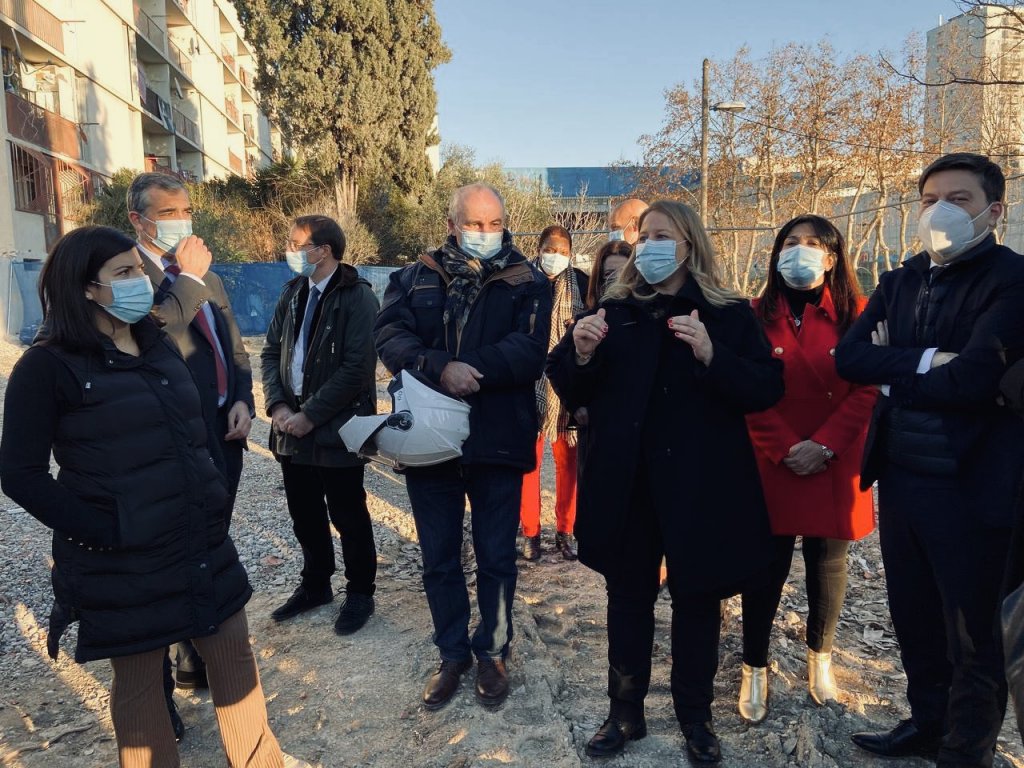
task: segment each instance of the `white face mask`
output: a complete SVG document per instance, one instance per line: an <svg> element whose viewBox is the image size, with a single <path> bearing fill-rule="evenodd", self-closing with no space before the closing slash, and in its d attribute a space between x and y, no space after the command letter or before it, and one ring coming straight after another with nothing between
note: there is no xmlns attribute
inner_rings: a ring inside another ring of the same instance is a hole
<svg viewBox="0 0 1024 768"><path fill-rule="evenodd" d="M809 289L823 278L825 271L825 263L826 254L824 250L819 248L799 244L783 249L780 253L777 265L777 270L787 285L798 290Z"/></svg>
<svg viewBox="0 0 1024 768"><path fill-rule="evenodd" d="M624 230L615 230L610 232L608 236L608 241L611 242L616 241L620 241L624 240Z"/></svg>
<svg viewBox="0 0 1024 768"><path fill-rule="evenodd" d="M567 269L570 263L570 257L556 252L542 252L540 255L540 265L542 270L548 275L553 277L561 273Z"/></svg>
<svg viewBox="0 0 1024 768"><path fill-rule="evenodd" d="M463 251L482 260L488 260L494 256L501 250L503 237L502 231L492 233L460 230L461 239L459 244Z"/></svg>
<svg viewBox="0 0 1024 768"><path fill-rule="evenodd" d="M975 235L974 223L990 211L992 203L974 219L961 207L940 199L924 210L919 217L917 233L925 250L936 264L945 264L957 257L981 240L992 230L988 224L981 233Z"/></svg>
<svg viewBox="0 0 1024 768"><path fill-rule="evenodd" d="M169 220L153 220L143 216L148 221L156 225L156 235L152 240L156 245L167 251L174 249L183 239L193 235L191 219Z"/></svg>

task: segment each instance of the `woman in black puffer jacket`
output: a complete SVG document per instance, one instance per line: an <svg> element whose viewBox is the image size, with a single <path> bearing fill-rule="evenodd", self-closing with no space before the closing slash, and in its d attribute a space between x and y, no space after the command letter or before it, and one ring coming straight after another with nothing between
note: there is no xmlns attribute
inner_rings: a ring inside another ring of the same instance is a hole
<svg viewBox="0 0 1024 768"><path fill-rule="evenodd" d="M207 449L207 432L196 387L178 350L149 317L153 289L132 241L112 228L88 227L70 232L57 243L40 276L40 296L45 310L44 331L15 367L8 383L0 458L2 491L53 530L53 602L48 649L55 659L60 636L70 623L79 622L77 662L110 658L114 674L111 696L111 714L122 766L178 766L177 750L162 688L162 660L170 643L193 638L207 663L211 691L230 765L283 765L283 756L271 732L243 608L252 592L223 518L227 488ZM55 480L49 470L51 449L60 470Z"/></svg>

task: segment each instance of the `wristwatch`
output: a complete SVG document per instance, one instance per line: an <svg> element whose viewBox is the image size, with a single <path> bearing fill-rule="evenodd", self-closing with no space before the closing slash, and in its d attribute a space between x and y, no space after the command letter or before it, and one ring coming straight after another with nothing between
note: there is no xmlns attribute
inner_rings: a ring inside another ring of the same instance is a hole
<svg viewBox="0 0 1024 768"><path fill-rule="evenodd" d="M818 444L820 445L823 457L826 462L831 461L835 456L835 452L823 444Z"/></svg>

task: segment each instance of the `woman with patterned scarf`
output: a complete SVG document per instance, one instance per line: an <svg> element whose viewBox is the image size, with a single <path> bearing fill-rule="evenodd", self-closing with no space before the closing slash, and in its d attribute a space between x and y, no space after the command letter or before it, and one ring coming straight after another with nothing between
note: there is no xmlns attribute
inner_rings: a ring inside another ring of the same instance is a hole
<svg viewBox="0 0 1024 768"><path fill-rule="evenodd" d="M577 468L577 432L568 412L551 388L546 377L542 376L535 385L540 428L537 443L537 467L524 476L520 516L524 538L523 557L530 562L540 558L541 465L546 441L551 443L556 472L556 527L555 546L565 560L575 560L577 556L572 532L575 517ZM549 351L557 344L574 319L585 307L588 279L585 273L570 266L572 244L570 232L559 225L551 225L541 233L535 264L549 277L553 298Z"/></svg>

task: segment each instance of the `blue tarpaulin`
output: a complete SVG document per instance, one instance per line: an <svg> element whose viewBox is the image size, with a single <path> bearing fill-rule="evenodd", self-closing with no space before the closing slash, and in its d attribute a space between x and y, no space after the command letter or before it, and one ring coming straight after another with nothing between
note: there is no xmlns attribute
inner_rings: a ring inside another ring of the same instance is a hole
<svg viewBox="0 0 1024 768"><path fill-rule="evenodd" d="M283 261L262 263L230 263L214 264L211 268L223 281L241 332L243 336L265 335L283 286L294 275ZM43 262L39 261L12 261L13 280L19 292L23 309L20 325L16 325L19 318L9 316L7 335L16 335L23 344L30 344L42 319L42 310L37 293L38 278ZM360 266L357 271L370 282L378 298L382 297L390 275L397 267Z"/></svg>
<svg viewBox="0 0 1024 768"><path fill-rule="evenodd" d="M271 321L283 285L295 276L283 261L260 263L234 263L214 264L211 269L220 276L226 288L238 325L243 336L264 335ZM394 271L396 267L360 266L358 270L361 276L370 282L379 301L387 285L389 275Z"/></svg>
<svg viewBox="0 0 1024 768"><path fill-rule="evenodd" d="M26 345L31 344L41 322L43 314L38 295L38 282L43 262L34 260L13 261L11 265L13 281L17 286L22 305L21 324L16 326L18 318L11 315L11 300L8 296L7 317L7 336L17 335L20 342Z"/></svg>

